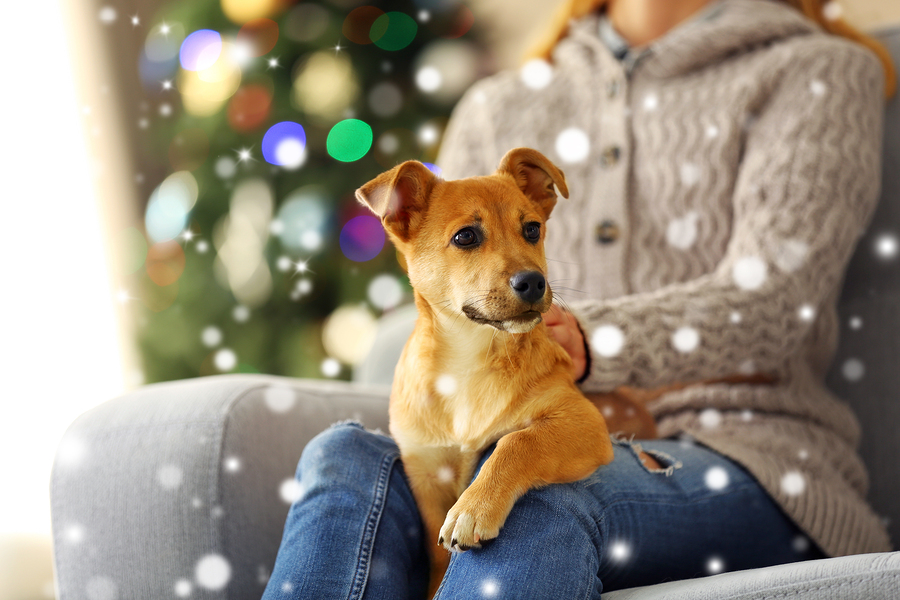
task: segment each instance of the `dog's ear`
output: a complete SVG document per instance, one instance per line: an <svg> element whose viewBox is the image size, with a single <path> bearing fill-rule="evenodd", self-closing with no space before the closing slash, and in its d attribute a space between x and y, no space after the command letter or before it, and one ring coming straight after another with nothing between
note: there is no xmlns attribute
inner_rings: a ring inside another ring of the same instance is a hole
<svg viewBox="0 0 900 600"><path fill-rule="evenodd" d="M541 153L529 148L515 148L506 153L500 163L497 172L511 175L523 193L540 206L547 219L557 201L557 195L554 189L554 183L564 198L568 198L569 193L563 172Z"/></svg>
<svg viewBox="0 0 900 600"><path fill-rule="evenodd" d="M356 190L356 198L381 218L385 229L404 242L408 240L422 217L435 176L425 165L417 161L406 161L372 180Z"/></svg>

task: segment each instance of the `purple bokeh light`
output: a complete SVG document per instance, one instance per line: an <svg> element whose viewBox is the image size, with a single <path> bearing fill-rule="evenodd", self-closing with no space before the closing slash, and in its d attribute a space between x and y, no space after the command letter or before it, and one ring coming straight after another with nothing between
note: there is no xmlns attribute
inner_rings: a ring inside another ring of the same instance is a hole
<svg viewBox="0 0 900 600"><path fill-rule="evenodd" d="M384 246L386 238L384 230L379 219L373 216L363 215L353 218L344 225L341 232L339 242L342 251L347 258L356 262L365 262L371 260L380 253Z"/></svg>

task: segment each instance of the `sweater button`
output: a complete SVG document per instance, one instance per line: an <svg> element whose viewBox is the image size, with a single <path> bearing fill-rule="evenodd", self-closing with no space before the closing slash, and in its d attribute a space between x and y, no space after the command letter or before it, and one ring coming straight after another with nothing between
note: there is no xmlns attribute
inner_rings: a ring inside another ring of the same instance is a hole
<svg viewBox="0 0 900 600"><path fill-rule="evenodd" d="M617 164L621 155L621 149L617 146L609 146L603 150L600 161L603 167L609 168Z"/></svg>
<svg viewBox="0 0 900 600"><path fill-rule="evenodd" d="M599 243L604 244L610 244L614 242L619 238L620 232L618 225L613 220L605 220L596 226L596 236Z"/></svg>

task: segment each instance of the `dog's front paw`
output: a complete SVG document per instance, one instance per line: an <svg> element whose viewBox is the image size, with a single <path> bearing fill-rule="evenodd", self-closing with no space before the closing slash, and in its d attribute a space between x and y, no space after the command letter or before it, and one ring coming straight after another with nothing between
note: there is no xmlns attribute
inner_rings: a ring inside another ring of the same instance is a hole
<svg viewBox="0 0 900 600"><path fill-rule="evenodd" d="M440 532L440 537L438 544L451 551L464 551L474 548L480 548L482 541L496 538L511 508L511 502L508 506L504 503L498 502L497 498L482 494L470 487L462 495L450 510Z"/></svg>

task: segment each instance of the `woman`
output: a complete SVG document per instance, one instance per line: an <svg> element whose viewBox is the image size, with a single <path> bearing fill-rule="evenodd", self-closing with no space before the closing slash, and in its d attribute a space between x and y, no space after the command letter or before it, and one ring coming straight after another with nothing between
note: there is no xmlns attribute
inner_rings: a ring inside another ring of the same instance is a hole
<svg viewBox="0 0 900 600"><path fill-rule="evenodd" d="M534 63L521 73L503 73L477 84L458 105L446 133L439 162L448 178L490 173L508 148L531 145L557 162L566 173L572 198L557 205L546 239L551 283L567 297L571 313L555 310L547 322L576 365L574 374L589 391L608 391L623 385L651 389L677 383L760 373L774 384L698 385L664 395L649 405L663 439L616 446L616 460L584 481L530 491L516 504L500 536L482 549L454 555L437 598L597 598L606 590L820 557L889 550L888 534L865 502L866 473L855 451L860 432L853 414L821 383L834 351L838 327L835 306L845 266L872 213L877 196L883 97L895 85L889 59L845 37L876 46L837 21L824 18L819 3L796 0L807 16L787 3L767 0L570 0L540 51L553 65ZM297 471L306 494L292 509L265 598L421 598L425 591L427 564L420 522L391 440L345 424L321 434L307 448ZM662 468L650 469L640 462L642 449Z"/></svg>

